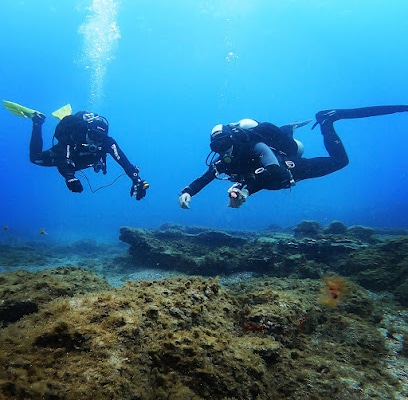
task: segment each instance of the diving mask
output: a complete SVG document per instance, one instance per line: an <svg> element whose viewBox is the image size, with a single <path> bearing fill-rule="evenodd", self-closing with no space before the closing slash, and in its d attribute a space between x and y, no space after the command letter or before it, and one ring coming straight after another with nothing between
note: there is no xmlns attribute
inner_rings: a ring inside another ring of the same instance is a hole
<svg viewBox="0 0 408 400"><path fill-rule="evenodd" d="M233 144L232 139L230 135L225 135L213 140L210 144L210 149L216 153L221 154L228 151L232 146Z"/></svg>

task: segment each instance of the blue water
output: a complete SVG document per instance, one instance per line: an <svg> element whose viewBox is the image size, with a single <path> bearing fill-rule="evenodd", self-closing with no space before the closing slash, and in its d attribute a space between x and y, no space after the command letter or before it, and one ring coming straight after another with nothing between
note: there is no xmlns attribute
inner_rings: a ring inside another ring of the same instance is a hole
<svg viewBox="0 0 408 400"><path fill-rule="evenodd" d="M110 123L110 132L131 160L141 167L141 176L151 184L147 197L139 202L129 197L130 181L125 175L110 187L92 194L82 177L85 189L82 194L70 193L55 168L43 168L29 164L28 155L31 121L14 116L1 106L0 113L0 177L1 193L0 224L10 227L0 235L38 238L40 229L46 229L49 238L65 240L86 237L116 240L121 226L156 227L166 222L230 229L261 229L271 225L291 226L307 218L326 224L337 219L349 225L360 224L378 227L408 227L407 192L408 113L336 123L336 128L348 151L351 165L326 177L301 182L290 191L265 191L252 196L240 210L226 208L229 182L215 181L193 198L190 210L180 210L177 199L182 188L206 170L204 161L209 149L209 133L215 124L226 123L249 117L282 125L291 121L312 118L320 109L408 103L408 56L406 51L408 3L404 0L329 0L136 0L72 0L54 0L28 1L2 0L0 8L1 97L39 110L48 115L43 131L45 147L49 147L57 121L50 112L69 102L75 111L88 109L106 116ZM308 126L298 131L297 137L305 144L305 157L325 155L321 134ZM94 188L111 183L122 171L110 158L107 176L86 172Z"/></svg>

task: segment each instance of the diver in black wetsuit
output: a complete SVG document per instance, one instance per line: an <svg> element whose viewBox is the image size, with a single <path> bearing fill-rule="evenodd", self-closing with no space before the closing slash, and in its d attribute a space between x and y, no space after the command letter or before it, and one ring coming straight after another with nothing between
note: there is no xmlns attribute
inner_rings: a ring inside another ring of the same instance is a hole
<svg viewBox="0 0 408 400"><path fill-rule="evenodd" d="M316 122L312 129L319 123L328 157L303 158L302 144L293 138L293 130L311 121L290 124L279 128L271 123L262 123L249 119L226 125L217 125L212 129L210 147L212 151L207 158L209 168L206 172L183 189L178 203L182 208L187 209L193 196L215 179L227 179L235 183L228 189L229 207L238 208L246 201L247 197L262 189L273 190L286 189L291 187L301 180L319 177L332 173L345 167L349 162L346 151L332 124L338 120L370 117L408 111L408 105L391 105L349 109L337 109L321 111L316 114Z"/></svg>
<svg viewBox="0 0 408 400"><path fill-rule="evenodd" d="M55 138L59 141L48 150L43 151L42 126L46 116L36 111L31 118L33 122L32 134L30 144L30 161L35 164L41 166L57 167L58 171L65 179L66 184L69 190L76 193L82 193L83 187L79 179L75 176L75 172L92 166L95 172L102 170L103 174L107 174L106 163L106 156L108 152L122 168L132 181L130 195L140 201L146 194L146 190L149 186L147 182L141 179L139 175L140 168L132 165L115 140L108 135L108 121L103 117L87 111L80 111L73 115L68 115L61 119L55 130Z"/></svg>

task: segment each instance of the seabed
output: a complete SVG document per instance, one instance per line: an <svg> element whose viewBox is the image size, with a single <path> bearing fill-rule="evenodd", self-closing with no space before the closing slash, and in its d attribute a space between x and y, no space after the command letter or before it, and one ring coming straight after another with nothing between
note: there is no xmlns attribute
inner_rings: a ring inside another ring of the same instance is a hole
<svg viewBox="0 0 408 400"><path fill-rule="evenodd" d="M4 239L0 246L0 399L130 399L134 400L183 399L293 399L408 399L408 234L402 230L382 230L359 226L348 227L336 221L324 227L314 221L303 221L293 228L265 230L261 232L222 231L168 224L156 229L120 228L118 243L99 243L92 240L82 240L71 243L23 243Z"/></svg>

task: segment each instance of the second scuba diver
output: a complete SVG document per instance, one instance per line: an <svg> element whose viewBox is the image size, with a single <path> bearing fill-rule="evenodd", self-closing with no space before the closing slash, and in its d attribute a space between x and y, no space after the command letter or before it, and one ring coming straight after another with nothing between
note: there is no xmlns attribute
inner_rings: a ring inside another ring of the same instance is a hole
<svg viewBox="0 0 408 400"><path fill-rule="evenodd" d="M307 121L286 125L280 128L268 122L259 122L252 119L243 119L238 122L225 125L219 124L213 128L210 137L210 145L211 151L207 158L208 169L203 175L196 179L183 189L179 199L180 208L189 209L191 198L199 192L207 185L215 179L226 179L235 183L228 189L228 206L234 208L240 208L248 197L263 189L272 190L289 189L299 181L323 176L344 168L349 162L348 156L341 140L334 129L333 123L343 119L361 118L384 115L408 111L408 105L390 105L348 109L336 109L321 111L316 114L316 122L313 127L319 124L328 157L303 158L303 145L293 138L293 132L297 128L312 121Z"/></svg>

